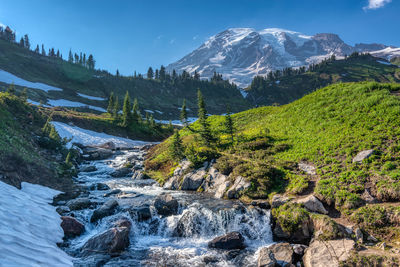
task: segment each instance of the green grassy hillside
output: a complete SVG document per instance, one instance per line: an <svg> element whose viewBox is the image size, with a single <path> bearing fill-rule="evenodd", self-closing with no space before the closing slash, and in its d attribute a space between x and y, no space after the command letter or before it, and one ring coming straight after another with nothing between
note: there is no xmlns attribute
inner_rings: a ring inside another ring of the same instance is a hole
<svg viewBox="0 0 400 267"><path fill-rule="evenodd" d="M137 77L125 77L112 75L105 71L92 70L76 64L69 63L58 58L43 56L16 45L0 39L0 68L28 81L39 82L62 88L63 92L52 91L48 93L38 90L29 90L29 97L38 102L42 101L46 103L46 98L59 99L67 99L105 108L107 107L107 101L90 100L76 95L78 93L107 98L113 90L121 102L127 90L133 98L138 98L142 110L162 111L162 114L155 112L156 118L168 118L176 119L179 115L179 109L182 105L183 99L187 99L188 108L193 109L197 105L190 100L195 98L197 89L201 89L205 97L210 104L210 112L214 114L226 113L226 105L230 104L232 111L240 111L250 108L250 104L243 98L235 86L226 81L217 81L211 82L198 80L191 78L182 79L171 81L150 80ZM3 84L3 90L8 85Z"/></svg>
<svg viewBox="0 0 400 267"><path fill-rule="evenodd" d="M252 187L241 197L246 198L267 198L276 193L283 193L294 196L313 192L324 202L346 216L355 212L359 214L369 214L365 210L356 210L365 205L362 195L367 188L379 202L400 201L400 101L399 97L400 85L394 84L382 84L371 82L341 83L322 88L290 104L277 107L265 107L253 109L233 115L235 144L230 145L229 137L224 129L224 116L213 116L208 118L214 136L218 140L211 146L203 145L198 135L185 128L180 131L187 157L201 161L216 158L216 167L225 174L242 175L252 182ZM146 162L147 173L162 182L171 174L177 164L170 154L172 138L153 148ZM353 163L352 159L359 152L368 149L375 149L374 155L361 163ZM300 161L316 166L317 175L312 177L299 170L297 165ZM190 127L195 130L199 130L199 124L195 123ZM360 221L362 216L357 216Z"/></svg>
<svg viewBox="0 0 400 267"><path fill-rule="evenodd" d="M319 88L338 82L349 82L372 81L387 83L400 82L400 68L394 65L384 64L385 60L376 58L369 55L357 55L355 54L345 59L339 60L328 60L314 66L304 73L296 74L293 72L289 74L281 74L281 76L276 78L261 80L254 82L246 89L249 94L247 98L255 105L287 104Z"/></svg>

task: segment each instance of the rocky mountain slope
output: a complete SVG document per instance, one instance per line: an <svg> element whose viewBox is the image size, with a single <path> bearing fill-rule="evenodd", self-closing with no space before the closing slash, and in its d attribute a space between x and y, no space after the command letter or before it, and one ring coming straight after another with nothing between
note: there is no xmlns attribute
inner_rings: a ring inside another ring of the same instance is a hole
<svg viewBox="0 0 400 267"><path fill-rule="evenodd" d="M333 54L337 56L342 56L349 55L354 52L368 52L377 56L389 58L400 54L399 48L391 47L381 44L357 44L353 46L346 44L338 35L329 33L321 33L311 36L288 30L272 28L259 31L251 28L231 28L211 37L203 44L198 48L178 61L167 66L167 70L187 71L190 73L198 72L203 78L211 78L214 72L218 72L241 87L245 87L250 84L252 78L256 75L265 75L269 72L275 70L290 67L297 67L319 62L323 59Z"/></svg>

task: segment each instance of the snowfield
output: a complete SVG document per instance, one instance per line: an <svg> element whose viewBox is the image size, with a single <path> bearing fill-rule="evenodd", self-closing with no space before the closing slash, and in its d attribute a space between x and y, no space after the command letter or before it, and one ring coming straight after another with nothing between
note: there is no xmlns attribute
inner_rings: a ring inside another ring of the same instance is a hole
<svg viewBox="0 0 400 267"><path fill-rule="evenodd" d="M107 111L103 108L95 106L85 104L80 102L76 102L68 100L62 99L52 100L54 99L49 99L48 102L48 104L52 106L69 107L88 107L88 108L102 112L106 112Z"/></svg>
<svg viewBox="0 0 400 267"><path fill-rule="evenodd" d="M73 266L72 258L59 248L57 247L56 243L61 242L64 235L63 231L60 225L61 219L54 206L49 205L54 197L62 192L42 186L23 182L20 190L12 186L0 181L0 266Z"/></svg>
<svg viewBox="0 0 400 267"><path fill-rule="evenodd" d="M79 96L85 98L92 100L104 101L107 100L106 98L91 96L79 93L78 94Z"/></svg>
<svg viewBox="0 0 400 267"><path fill-rule="evenodd" d="M25 87L42 90L46 92L51 91L49 90L58 91L62 91L62 89L48 85L41 83L37 82L33 82L27 81L12 74L3 70L0 70L0 82L3 82L8 84L12 84L12 83L19 86Z"/></svg>
<svg viewBox="0 0 400 267"><path fill-rule="evenodd" d="M72 145L72 143L79 143L86 146L89 145L99 145L110 141L114 143L116 147L123 148L130 148L136 146L144 145L150 142L138 141L129 139L110 135L104 133L100 133L89 130L83 129L79 127L70 125L63 123L54 121L52 123L57 131L61 138L66 138L72 140L66 146L70 148Z"/></svg>

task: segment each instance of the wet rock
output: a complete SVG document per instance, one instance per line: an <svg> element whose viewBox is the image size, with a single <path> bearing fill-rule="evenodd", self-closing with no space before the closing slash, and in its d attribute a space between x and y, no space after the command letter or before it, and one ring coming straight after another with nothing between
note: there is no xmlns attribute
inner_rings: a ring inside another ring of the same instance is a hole
<svg viewBox="0 0 400 267"><path fill-rule="evenodd" d="M145 175L140 171L135 171L132 177L132 179L136 180L140 180L145 178Z"/></svg>
<svg viewBox="0 0 400 267"><path fill-rule="evenodd" d="M71 211L74 210L79 210L89 208L92 204L92 202L87 198L76 198L78 199L74 199L67 202L67 205Z"/></svg>
<svg viewBox="0 0 400 267"><path fill-rule="evenodd" d="M270 203L266 200L253 200L250 204L253 206L258 207L262 209L264 209L269 210L271 207Z"/></svg>
<svg viewBox="0 0 400 267"><path fill-rule="evenodd" d="M228 176L225 175L219 172L216 168L212 167L209 168L208 174L203 185L204 192L213 193L216 198L222 198L224 195L227 189L231 186L231 182L229 180Z"/></svg>
<svg viewBox="0 0 400 267"><path fill-rule="evenodd" d="M286 203L290 200L288 197L278 194L276 194L272 197L271 202L271 207L274 208L279 208L277 207L281 206Z"/></svg>
<svg viewBox="0 0 400 267"><path fill-rule="evenodd" d="M130 229L132 225L132 224L129 219L125 217L122 217L118 219L118 220L113 223L114 227L126 227Z"/></svg>
<svg viewBox="0 0 400 267"><path fill-rule="evenodd" d="M90 166L82 166L80 169L81 172L93 172L97 170L96 166L92 165L88 165Z"/></svg>
<svg viewBox="0 0 400 267"><path fill-rule="evenodd" d="M195 235L199 235L202 227L202 222L198 215L197 214L190 211L186 211L181 217L178 222L173 234L174 236L183 237L190 237Z"/></svg>
<svg viewBox="0 0 400 267"><path fill-rule="evenodd" d="M154 206L157 211L158 214L164 216L168 216L177 214L179 205L178 201L169 194L165 194L159 196L155 199Z"/></svg>
<svg viewBox="0 0 400 267"><path fill-rule="evenodd" d="M125 177L129 175L131 173L131 169L129 168L121 168L114 171L114 172L110 174L112 177L117 178Z"/></svg>
<svg viewBox="0 0 400 267"><path fill-rule="evenodd" d="M298 163L298 166L299 170L300 170L310 175L316 175L316 168L312 165L302 162Z"/></svg>
<svg viewBox="0 0 400 267"><path fill-rule="evenodd" d="M137 218L137 219L139 222L148 220L152 218L151 212L149 206L141 206L143 207L138 207L130 209L129 212L133 218L134 217Z"/></svg>
<svg viewBox="0 0 400 267"><path fill-rule="evenodd" d="M130 227L114 227L110 229L89 239L82 248L81 251L83 256L87 256L93 254L104 254L117 255L121 252L125 250L129 245L129 235Z"/></svg>
<svg viewBox="0 0 400 267"><path fill-rule="evenodd" d="M273 254L276 261L279 266L287 267L291 265L293 261L294 253L292 246L288 243L278 243L270 246L269 248Z"/></svg>
<svg viewBox="0 0 400 267"><path fill-rule="evenodd" d="M113 154L112 150L108 149L92 147L87 147L83 149L84 154L83 157L87 160L102 160L107 158L113 155Z"/></svg>
<svg viewBox="0 0 400 267"><path fill-rule="evenodd" d="M305 208L312 212L316 212L324 214L328 214L328 212L324 207L321 201L314 196L315 195L311 195L307 197L296 201L298 203L303 204Z"/></svg>
<svg viewBox="0 0 400 267"><path fill-rule="evenodd" d="M297 230L292 233L285 232L282 228L278 222L277 221L273 230L275 236L279 238L284 240L288 240L289 242L298 243L302 243L304 244L308 242L312 237L313 232L312 228L312 224L311 221L304 221Z"/></svg>
<svg viewBox="0 0 400 267"><path fill-rule="evenodd" d="M222 236L220 236L215 238L208 243L208 247L211 248L224 249L228 250L239 249L243 249L246 247L244 243L244 239L242 235L238 232L231 232L227 234Z"/></svg>
<svg viewBox="0 0 400 267"><path fill-rule="evenodd" d="M277 266L277 263L273 253L272 252L269 248L265 247L260 250L258 260L258 267L273 267Z"/></svg>
<svg viewBox="0 0 400 267"><path fill-rule="evenodd" d="M354 157L352 161L353 163L357 162L361 162L366 159L370 157L375 151L372 149L368 150L365 150L360 152Z"/></svg>
<svg viewBox="0 0 400 267"><path fill-rule="evenodd" d="M69 207L65 206L60 206L56 208L56 212L60 214L61 215L65 214L69 212L70 212L70 211Z"/></svg>
<svg viewBox="0 0 400 267"><path fill-rule="evenodd" d="M116 200L112 199L106 202L99 208L94 211L92 215L90 220L92 223L97 221L105 217L110 216L114 214L115 210L118 206L118 202Z"/></svg>
<svg viewBox="0 0 400 267"><path fill-rule="evenodd" d="M110 188L109 186L103 183L95 183L97 184L92 184L89 188L89 190L98 190L100 191L105 190L109 190Z"/></svg>
<svg viewBox="0 0 400 267"><path fill-rule="evenodd" d="M196 191L202 184L204 180L207 173L206 170L208 166L208 162L205 162L203 167L192 172L187 173L182 179L181 190L183 190Z"/></svg>
<svg viewBox="0 0 400 267"><path fill-rule="evenodd" d="M104 194L104 197L108 197L112 195L118 194L122 192L120 189L114 189L109 192Z"/></svg>
<svg viewBox="0 0 400 267"><path fill-rule="evenodd" d="M231 188L228 190L226 194L229 199L238 199L243 191L247 189L251 186L250 182L247 181L246 178L242 177L243 176L240 176L236 177L235 181Z"/></svg>
<svg viewBox="0 0 400 267"><path fill-rule="evenodd" d="M95 147L102 148L110 150L115 150L116 148L115 142L114 144L111 140L110 142L107 142L97 146Z"/></svg>
<svg viewBox="0 0 400 267"><path fill-rule="evenodd" d="M324 267L328 266L331 267L335 267L339 266L340 261L344 261L348 259L351 255L351 251L354 249L355 243L352 239L342 239L340 240L334 240L320 241L316 240L312 242L305 252L303 259L303 263L305 267Z"/></svg>
<svg viewBox="0 0 400 267"><path fill-rule="evenodd" d="M62 219L61 226L64 232L64 236L67 237L73 237L81 235L84 232L85 228L83 224L73 217L67 216L61 216L61 221Z"/></svg>

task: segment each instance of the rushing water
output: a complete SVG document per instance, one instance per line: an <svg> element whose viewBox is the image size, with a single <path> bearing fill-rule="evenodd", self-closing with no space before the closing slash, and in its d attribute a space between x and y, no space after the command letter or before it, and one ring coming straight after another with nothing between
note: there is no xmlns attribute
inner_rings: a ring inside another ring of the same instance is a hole
<svg viewBox="0 0 400 267"><path fill-rule="evenodd" d="M134 180L130 177L118 178L112 178L110 174L125 163L127 158L134 156L142 158L144 152L136 148L129 151L124 151L110 159L89 162L97 167L97 171L88 173L80 173L76 181L85 186L90 186L97 183L107 184L111 189L121 189L121 194L104 197L105 191L91 190L88 197L95 202L102 203L114 197L120 203L116 214L105 218L94 224L89 222L94 209L86 209L73 212L75 217L85 224L86 231L83 235L68 241L65 245L65 251L77 257L75 264L79 266L97 266L92 258L79 258L78 252L88 239L110 228L111 222L122 216L130 218L132 225L129 248L119 256L106 260L104 266L256 266L258 252L261 247L271 244L272 240L269 211L262 210L254 207L247 207L237 201L231 201L212 198L204 194L165 190L152 180ZM232 231L238 231L244 236L247 248L240 251L225 251L209 249L206 244L214 238ZM151 205L156 197L163 193L168 193L178 200L180 206L178 215L162 218ZM128 212L129 208L142 206L150 205L152 219L140 222ZM182 237L178 237L174 234L179 221Z"/></svg>

